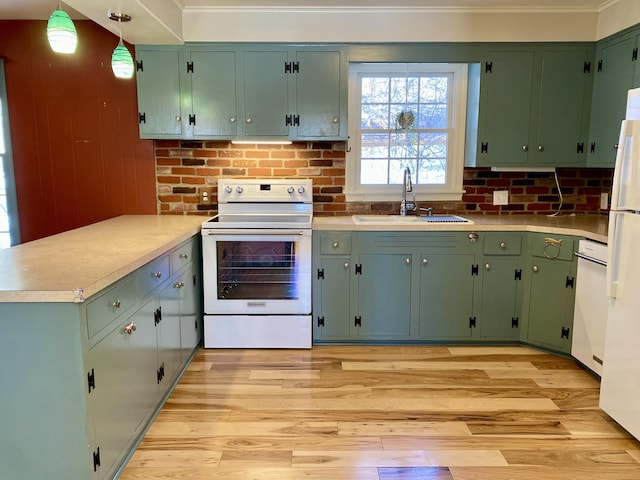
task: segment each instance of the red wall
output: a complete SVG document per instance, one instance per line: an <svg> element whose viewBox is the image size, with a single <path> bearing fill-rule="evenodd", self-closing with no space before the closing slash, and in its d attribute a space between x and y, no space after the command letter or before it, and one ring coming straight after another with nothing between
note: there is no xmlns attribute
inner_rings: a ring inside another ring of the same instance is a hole
<svg viewBox="0 0 640 480"><path fill-rule="evenodd" d="M75 21L79 39L76 54L69 56L52 53L46 39L46 21L0 21L0 56L4 59L17 197L22 243L123 214L157 214L153 141L138 139L137 104L135 77L129 80L116 79L111 72L110 63L111 54L118 41L117 37L91 21Z"/></svg>

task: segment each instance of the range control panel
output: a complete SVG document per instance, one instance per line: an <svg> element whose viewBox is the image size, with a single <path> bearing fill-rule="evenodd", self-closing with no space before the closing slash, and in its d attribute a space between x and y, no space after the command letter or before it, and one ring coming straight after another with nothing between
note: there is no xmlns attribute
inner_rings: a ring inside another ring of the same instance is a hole
<svg viewBox="0 0 640 480"><path fill-rule="evenodd" d="M218 203L312 203L313 195L312 181L307 179L218 179Z"/></svg>

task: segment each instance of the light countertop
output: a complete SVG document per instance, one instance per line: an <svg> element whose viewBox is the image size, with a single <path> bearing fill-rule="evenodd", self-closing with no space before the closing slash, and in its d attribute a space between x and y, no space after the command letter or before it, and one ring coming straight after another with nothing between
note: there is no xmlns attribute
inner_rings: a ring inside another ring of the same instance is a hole
<svg viewBox="0 0 640 480"><path fill-rule="evenodd" d="M129 215L114 218L0 251L0 302L81 302L157 257L169 251L200 231L201 223L207 219L201 216L183 216ZM436 231L440 230L459 231L526 231L575 235L606 243L608 222L607 217L594 215L554 217L534 215L493 216L488 215L465 215L475 224L455 224L395 223L387 225L357 225L350 216L314 217L313 230Z"/></svg>
<svg viewBox="0 0 640 480"><path fill-rule="evenodd" d="M520 231L550 233L580 236L604 243L607 241L608 217L600 215L583 215L550 217L543 215L464 215L464 217L474 222L473 224L458 224L452 223L430 224L422 222L410 223L400 223L392 222L386 225L374 224L357 224L351 216L314 216L313 225L313 230L347 230L380 231L390 230L399 231L439 231L443 230L454 231Z"/></svg>
<svg viewBox="0 0 640 480"><path fill-rule="evenodd" d="M194 216L127 215L118 217L6 249L0 251L0 302L80 302L94 294L157 257L177 246L200 231L200 227L206 217Z"/></svg>

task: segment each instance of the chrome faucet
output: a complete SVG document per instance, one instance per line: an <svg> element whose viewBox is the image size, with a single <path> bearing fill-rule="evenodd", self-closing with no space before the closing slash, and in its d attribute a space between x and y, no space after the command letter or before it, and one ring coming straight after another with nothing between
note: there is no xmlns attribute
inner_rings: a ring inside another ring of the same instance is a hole
<svg viewBox="0 0 640 480"><path fill-rule="evenodd" d="M403 174L403 183L402 198L400 210L400 215L405 216L408 211L416 211L415 199L413 203L407 203L406 194L413 191L411 177L411 172L408 166L405 166Z"/></svg>

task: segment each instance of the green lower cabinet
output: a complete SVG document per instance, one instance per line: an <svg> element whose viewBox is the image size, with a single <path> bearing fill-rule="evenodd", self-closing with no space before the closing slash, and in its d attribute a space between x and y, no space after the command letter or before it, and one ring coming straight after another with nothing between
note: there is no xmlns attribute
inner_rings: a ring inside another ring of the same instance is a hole
<svg viewBox="0 0 640 480"><path fill-rule="evenodd" d="M176 280L172 280L163 288L159 294L160 305L158 310L156 324L158 348L158 385L171 384L181 364L180 312L180 292L183 287L183 282Z"/></svg>
<svg viewBox="0 0 640 480"><path fill-rule="evenodd" d="M317 272L314 278L313 336L317 340L342 340L350 337L350 300L351 265L349 256L340 256L336 257L322 257L313 272Z"/></svg>
<svg viewBox="0 0 640 480"><path fill-rule="evenodd" d="M92 410L95 433L95 444L99 450L99 464L101 473L113 472L125 451L131 444L142 422L155 404L159 395L158 386L155 380L157 361L156 326L154 324L154 313L157 307L156 299L152 299L132 316L124 320L108 335L90 350L88 359L92 367L88 399Z"/></svg>
<svg viewBox="0 0 640 480"><path fill-rule="evenodd" d="M514 257L485 257L480 267L482 276L481 302L477 320L481 340L515 340L519 338L519 313L521 305L520 297L522 273L519 256Z"/></svg>
<svg viewBox="0 0 640 480"><path fill-rule="evenodd" d="M472 338L475 321L473 317L473 294L477 268L474 264L474 255L468 254L423 254L420 259L420 337L431 340L463 340Z"/></svg>
<svg viewBox="0 0 640 480"><path fill-rule="evenodd" d="M571 347L577 264L574 252L578 243L575 237L543 234L529 234L529 243L530 259L523 273L526 277L523 309L522 314L523 319L521 341L570 355Z"/></svg>
<svg viewBox="0 0 640 480"><path fill-rule="evenodd" d="M356 335L361 339L384 340L408 339L410 334L411 316L412 255L403 253L384 253L380 254L360 254L359 263L355 265L358 307L352 320Z"/></svg>
<svg viewBox="0 0 640 480"><path fill-rule="evenodd" d="M200 312L200 303L199 298L201 290L201 284L192 267L189 267L178 279L183 285L180 290L179 295L180 317L180 329L181 363L187 362L199 342L199 334L202 330L200 323L202 316Z"/></svg>
<svg viewBox="0 0 640 480"><path fill-rule="evenodd" d="M570 353L577 263L573 254L577 237L542 233L505 232L342 232L314 232L313 241L313 334L314 342L417 342L520 342L562 353Z"/></svg>
<svg viewBox="0 0 640 480"><path fill-rule="evenodd" d="M575 291L575 269L573 263L535 258L531 264L531 277L529 298L527 314L528 323L526 331L526 341L531 343L566 353L570 353Z"/></svg>

